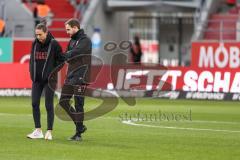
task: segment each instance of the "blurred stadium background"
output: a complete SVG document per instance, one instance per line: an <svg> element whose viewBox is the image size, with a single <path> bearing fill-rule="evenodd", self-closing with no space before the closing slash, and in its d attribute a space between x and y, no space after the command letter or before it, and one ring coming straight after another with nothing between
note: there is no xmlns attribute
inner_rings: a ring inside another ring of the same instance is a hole
<svg viewBox="0 0 240 160"><path fill-rule="evenodd" d="M50 31L65 50L70 38L65 34L64 22L70 18L75 17L79 19L82 26L93 42L93 55L102 59L104 63L103 67L93 86L101 91L113 90L111 79L109 75L111 66L125 65L124 57L112 60L112 56L119 53L126 55L130 61L130 51L118 48L110 52L104 50L104 45L111 41L119 44L123 41L133 41L136 35L140 36L143 54L141 58L142 64L147 63L160 64L168 68L162 79L172 85L171 91L161 94L153 99L143 98L140 94L137 98L137 105L131 109L122 100L114 111L94 120L86 122L90 128L81 144L69 143L64 139L71 133L73 127L71 123L65 122L56 118L56 130L54 134L55 141L47 143L40 141L29 141L24 137L32 126L30 98L31 94L31 83L28 66L30 49L34 36L35 18L34 14L38 0L0 0L0 26L5 27L0 39L0 120L1 139L0 159L81 159L128 159L239 159L240 129L240 70L240 2L228 0L45 0L46 5L51 9L46 17ZM145 114L153 114L159 110L169 113L185 114L191 110L192 121L156 121L130 122L122 123L120 114L131 113L136 114L140 111ZM86 109L90 110L98 104L93 98L87 98ZM59 90L64 79L65 71L64 68L59 75ZM45 112L42 106L43 114L45 120ZM124 96L125 92L118 92ZM46 157L40 157L46 153ZM154 82L156 86L159 81Z"/></svg>

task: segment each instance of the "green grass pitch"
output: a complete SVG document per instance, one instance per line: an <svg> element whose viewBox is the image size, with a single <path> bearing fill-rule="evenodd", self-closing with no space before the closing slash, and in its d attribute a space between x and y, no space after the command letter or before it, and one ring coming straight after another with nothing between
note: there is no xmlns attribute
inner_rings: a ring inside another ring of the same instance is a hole
<svg viewBox="0 0 240 160"><path fill-rule="evenodd" d="M66 139L74 133L74 125L70 122L63 121L55 117L55 122L53 135L54 141L36 140L26 139L26 135L32 131L33 127L33 121L31 113L31 106L30 98L22 97L13 97L9 98L3 97L0 100L0 160L113 160L158 160L162 159L171 160L233 160L240 160L240 102L195 101L175 100L143 99L137 99L137 105L133 107L127 106L122 100L115 110L101 117L85 122L88 128L87 132L83 136L83 141L79 142L70 142ZM191 120L187 119L174 120L160 119L137 120L135 116L139 113L143 115L153 115L160 112L169 115L180 115L191 116ZM98 105L99 102L89 97L85 102L86 110L90 110ZM41 100L42 124L44 132L46 128L46 114L44 104L44 98ZM127 121L127 123L122 123L122 118L126 119L125 114L132 115L133 121Z"/></svg>

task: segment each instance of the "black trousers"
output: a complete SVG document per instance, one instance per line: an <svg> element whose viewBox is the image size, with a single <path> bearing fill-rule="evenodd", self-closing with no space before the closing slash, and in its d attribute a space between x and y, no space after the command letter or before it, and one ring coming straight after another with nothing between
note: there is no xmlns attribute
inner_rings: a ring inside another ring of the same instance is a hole
<svg viewBox="0 0 240 160"><path fill-rule="evenodd" d="M83 128L84 114L84 98L85 100L83 93L84 95L84 87L81 93L80 95L78 87L66 84L65 83L62 89L60 100L60 105L72 119L76 127L76 132L80 134ZM70 101L73 96L74 96L74 107L71 106Z"/></svg>
<svg viewBox="0 0 240 160"><path fill-rule="evenodd" d="M54 96L54 91L50 89L47 82L33 82L32 85L32 101L33 117L35 125L35 128L41 128L41 124L40 117L41 119L40 108L40 100L43 90L44 88L45 90L45 105L47 113L47 128L48 130L52 130L53 129L54 117L54 100L53 102Z"/></svg>

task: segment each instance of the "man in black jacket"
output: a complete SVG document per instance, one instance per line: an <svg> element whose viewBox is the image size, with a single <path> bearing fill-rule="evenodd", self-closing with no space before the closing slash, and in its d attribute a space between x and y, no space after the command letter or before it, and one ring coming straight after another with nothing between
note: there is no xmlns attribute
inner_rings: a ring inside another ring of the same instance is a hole
<svg viewBox="0 0 240 160"><path fill-rule="evenodd" d="M48 126L47 131L45 135L45 140L52 140L52 134L54 118L54 110L53 106L54 90L50 89L48 85L48 78L51 72L60 64L64 62L64 57L60 54L62 54L62 49L58 42L54 38L48 30L44 22L37 25L35 30L36 38L33 43L32 46L30 60L29 69L32 82L32 102L33 116L35 125L35 129L32 133L27 135L28 138L34 139L43 138L43 135L41 127L40 118L40 98L44 88L45 90L45 105L47 112L47 120Z"/></svg>
<svg viewBox="0 0 240 160"><path fill-rule="evenodd" d="M84 30L80 28L80 22L76 19L69 19L65 24L66 32L70 35L71 39L68 45L67 51L65 54L67 60L69 64L68 67L67 76L61 93L60 104L67 113L71 118L73 120L76 127L76 133L68 140L73 140L77 141L81 140L81 134L86 131L87 127L83 125L84 117L84 95L85 89L88 84L90 79L91 55L92 49L92 45L91 41L84 32ZM70 104L70 100L74 95L75 107L74 109Z"/></svg>

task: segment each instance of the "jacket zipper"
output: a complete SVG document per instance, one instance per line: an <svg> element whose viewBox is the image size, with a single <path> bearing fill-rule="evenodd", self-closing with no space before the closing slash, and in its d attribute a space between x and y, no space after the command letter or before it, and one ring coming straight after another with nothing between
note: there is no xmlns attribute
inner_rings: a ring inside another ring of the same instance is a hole
<svg viewBox="0 0 240 160"><path fill-rule="evenodd" d="M36 61L35 57L37 44L35 44L34 48L33 59L34 63L33 61L34 65L33 63L34 69L33 73L34 71L33 75L34 73L33 77L33 81L37 80L36 79Z"/></svg>
<svg viewBox="0 0 240 160"><path fill-rule="evenodd" d="M42 74L42 78L43 80L43 76L46 65L49 58L49 57L51 50L52 44L52 40L51 40L48 50L47 55L48 53L46 61L43 68Z"/></svg>

